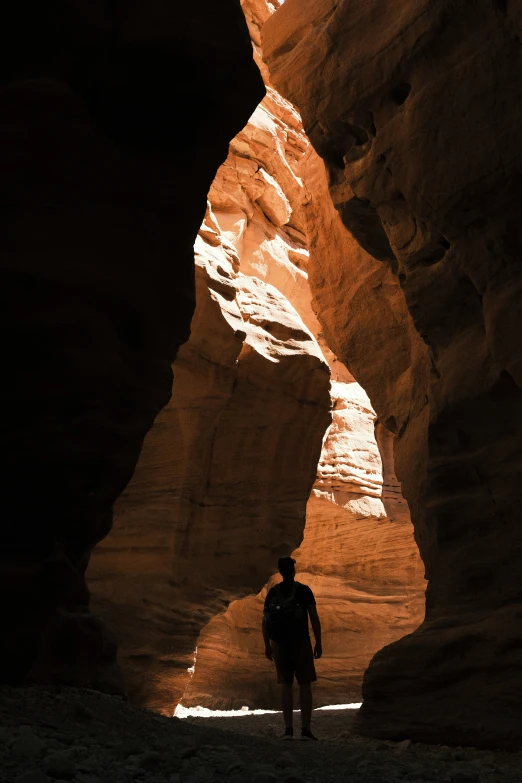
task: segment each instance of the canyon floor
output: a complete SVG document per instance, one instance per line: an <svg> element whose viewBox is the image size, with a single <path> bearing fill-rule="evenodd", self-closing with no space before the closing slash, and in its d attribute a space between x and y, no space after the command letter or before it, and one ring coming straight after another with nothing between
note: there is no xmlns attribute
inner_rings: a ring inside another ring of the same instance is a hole
<svg viewBox="0 0 522 783"><path fill-rule="evenodd" d="M118 698L69 688L39 688L17 689L0 689L0 783L131 783L285 783L327 783L341 781L348 783L387 783L391 781L445 781L453 783L522 783L522 758L520 754L404 743L400 744L364 739L352 734L353 710L314 712L314 730L322 742L281 742L276 736L280 727L280 714L270 714L235 717L171 719L131 707Z"/></svg>

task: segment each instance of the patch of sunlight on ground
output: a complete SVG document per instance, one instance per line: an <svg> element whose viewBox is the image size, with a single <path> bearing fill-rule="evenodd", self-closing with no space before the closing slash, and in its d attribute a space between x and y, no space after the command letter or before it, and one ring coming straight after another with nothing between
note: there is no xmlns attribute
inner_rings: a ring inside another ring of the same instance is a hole
<svg viewBox="0 0 522 783"><path fill-rule="evenodd" d="M212 710L199 706L191 708L184 707L178 703L173 715L178 718L197 717L205 718L216 717L239 717L252 715L273 714L277 714L277 710L268 710L258 709L250 710L247 706L243 707L239 710ZM362 703L352 703L350 704L342 704L330 705L318 708L313 711L330 710L336 710L359 709Z"/></svg>

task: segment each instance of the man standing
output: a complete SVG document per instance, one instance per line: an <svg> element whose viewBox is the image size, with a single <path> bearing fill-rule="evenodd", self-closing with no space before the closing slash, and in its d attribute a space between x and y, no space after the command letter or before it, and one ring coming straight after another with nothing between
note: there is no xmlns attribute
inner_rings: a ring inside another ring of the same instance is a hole
<svg viewBox="0 0 522 783"><path fill-rule="evenodd" d="M266 657L270 660L274 660L277 673L277 680L281 687L282 708L285 725L284 739L293 739L293 683L295 674L299 687L302 727L301 740L317 740L310 730L312 707L312 694L311 683L317 680L313 658L318 659L322 656L321 628L313 592L308 586L295 581L295 560L290 557L281 557L278 562L278 568L283 580L269 590L265 601L262 626ZM315 640L315 646L313 652L309 632L309 617L311 622Z"/></svg>

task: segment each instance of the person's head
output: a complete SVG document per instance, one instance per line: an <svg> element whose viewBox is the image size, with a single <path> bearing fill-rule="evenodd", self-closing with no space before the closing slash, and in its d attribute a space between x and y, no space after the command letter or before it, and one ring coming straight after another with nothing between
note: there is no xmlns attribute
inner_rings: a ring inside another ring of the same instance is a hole
<svg viewBox="0 0 522 783"><path fill-rule="evenodd" d="M284 579L293 579L295 576L295 560L289 556L285 556L278 559L278 568L279 572Z"/></svg>

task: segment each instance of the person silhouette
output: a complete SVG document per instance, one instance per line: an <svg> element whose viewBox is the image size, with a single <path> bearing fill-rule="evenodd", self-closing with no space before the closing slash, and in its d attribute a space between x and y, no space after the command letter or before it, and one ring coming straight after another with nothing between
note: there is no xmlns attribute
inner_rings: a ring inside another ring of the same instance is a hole
<svg viewBox="0 0 522 783"><path fill-rule="evenodd" d="M321 626L313 592L309 587L296 581L295 559L287 556L279 559L278 568L283 580L269 590L264 603L262 630L265 647L265 654L268 660L274 661L277 675L277 681L281 687L281 697L283 716L285 726L284 739L293 739L293 689L294 675L299 686L300 706L302 727L301 740L318 740L311 732L312 696L311 683L317 680L314 659L319 659L322 655ZM310 619L315 639L315 645L312 651L309 630Z"/></svg>

